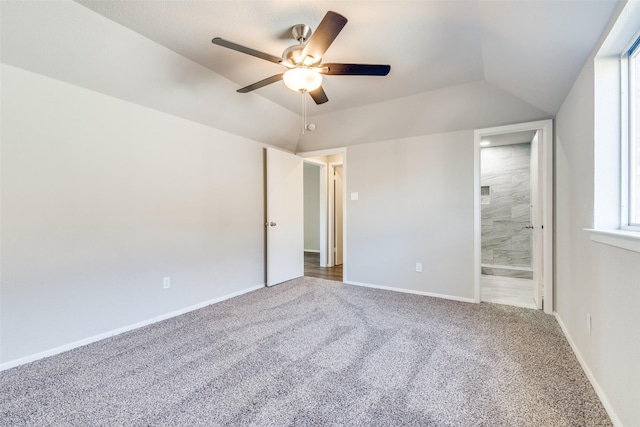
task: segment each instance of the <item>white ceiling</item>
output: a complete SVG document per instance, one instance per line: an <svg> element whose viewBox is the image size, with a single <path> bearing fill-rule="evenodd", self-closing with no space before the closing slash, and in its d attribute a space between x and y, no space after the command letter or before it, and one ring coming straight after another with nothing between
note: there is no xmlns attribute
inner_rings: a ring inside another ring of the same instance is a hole
<svg viewBox="0 0 640 427"><path fill-rule="evenodd" d="M552 116L556 114L577 75L609 20L616 5L615 1L254 1L147 1L77 0L80 4L229 79L239 88L283 71L282 66L213 45L211 39L217 36L277 56L295 41L290 36L291 25L302 23L316 27L328 9L347 16L349 21L325 55L324 62L346 62L391 64L391 73L386 77L326 76L323 85L330 101L318 107L308 99L309 116L320 115L483 80ZM300 95L287 89L281 81L260 89L256 93L298 114L301 109Z"/></svg>

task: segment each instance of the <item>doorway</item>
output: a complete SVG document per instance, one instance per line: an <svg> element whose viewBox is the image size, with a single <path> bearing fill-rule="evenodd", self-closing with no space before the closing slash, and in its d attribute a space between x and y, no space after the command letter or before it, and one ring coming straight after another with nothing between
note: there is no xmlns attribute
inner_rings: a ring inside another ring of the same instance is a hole
<svg viewBox="0 0 640 427"><path fill-rule="evenodd" d="M302 154L304 161L304 213L305 242L304 246L305 276L322 278L329 280L343 281L343 267L345 263L345 206L344 202L345 166L343 151L328 151Z"/></svg>
<svg viewBox="0 0 640 427"><path fill-rule="evenodd" d="M533 259L535 243L532 238L532 214L536 203L531 182L535 180L536 171L532 167L532 142L537 132L529 131L517 133L482 138L481 160L481 301L507 304L535 309L533 270Z"/></svg>
<svg viewBox="0 0 640 427"><path fill-rule="evenodd" d="M475 132L476 148L476 300L543 310L548 313L553 313L552 255L552 169L551 120L532 123L480 130Z"/></svg>
<svg viewBox="0 0 640 427"><path fill-rule="evenodd" d="M305 265L307 261L307 253L314 254L318 261L318 267L326 267L326 245L323 241L326 234L326 197L323 196L326 191L326 164L310 160L304 160L303 163L304 231L304 241Z"/></svg>

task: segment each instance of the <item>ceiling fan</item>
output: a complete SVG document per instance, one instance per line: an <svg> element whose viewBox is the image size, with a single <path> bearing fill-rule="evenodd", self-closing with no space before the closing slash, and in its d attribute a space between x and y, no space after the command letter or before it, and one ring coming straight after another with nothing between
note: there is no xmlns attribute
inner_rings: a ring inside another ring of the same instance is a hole
<svg viewBox="0 0 640 427"><path fill-rule="evenodd" d="M332 11L328 11L313 34L309 25L299 24L292 27L292 34L299 44L285 49L281 57L270 55L217 37L213 39L211 43L262 59L285 66L288 70L283 73L272 76L237 90L237 92L246 93L284 79L285 86L295 91L303 93L308 92L317 105L329 101L322 87L322 75L349 75L372 76L386 76L390 70L390 65L329 63L321 63L323 55L346 24L347 20L344 16Z"/></svg>

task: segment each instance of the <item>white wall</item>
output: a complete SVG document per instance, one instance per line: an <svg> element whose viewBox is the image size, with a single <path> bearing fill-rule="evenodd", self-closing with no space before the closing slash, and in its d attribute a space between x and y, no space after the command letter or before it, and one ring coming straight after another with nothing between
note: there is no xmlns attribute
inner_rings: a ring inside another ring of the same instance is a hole
<svg viewBox="0 0 640 427"><path fill-rule="evenodd" d="M640 253L633 252L591 241L584 228L594 228L594 162L595 141L594 122L594 64L592 58L585 66L559 112L556 121L556 312L579 356L592 376L608 410L619 425L634 426L640 422L640 407L637 402L640 392ZM592 316L592 334L587 333L587 312Z"/></svg>
<svg viewBox="0 0 640 427"><path fill-rule="evenodd" d="M347 148L347 213L347 275L348 281L468 300L474 298L474 272L473 267L474 231L474 139L472 131L462 131L359 145ZM423 272L418 274L415 270L416 261L423 263ZM358 192L358 201L350 201L350 192Z"/></svg>
<svg viewBox="0 0 640 427"><path fill-rule="evenodd" d="M320 251L320 166L304 162L304 250Z"/></svg>
<svg viewBox="0 0 640 427"><path fill-rule="evenodd" d="M167 114L10 66L2 65L1 264L1 362L6 363L197 304L264 284L262 146L258 143ZM163 277L171 276L171 289L164 290L162 284Z"/></svg>

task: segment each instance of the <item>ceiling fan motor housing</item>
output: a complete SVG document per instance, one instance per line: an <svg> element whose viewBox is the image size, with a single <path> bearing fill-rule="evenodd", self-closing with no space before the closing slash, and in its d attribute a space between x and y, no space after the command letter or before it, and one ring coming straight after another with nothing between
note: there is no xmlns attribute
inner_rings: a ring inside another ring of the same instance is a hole
<svg viewBox="0 0 640 427"><path fill-rule="evenodd" d="M306 42L311 35L312 31L308 25L304 24L299 24L292 27L291 32L293 36L298 42L300 44L291 46L284 51L282 55L284 65L290 68L296 67L301 64L308 66L318 64L321 58L314 58L310 56L304 57L303 52Z"/></svg>
<svg viewBox="0 0 640 427"><path fill-rule="evenodd" d="M311 35L312 31L308 25L304 24L297 24L292 27L291 32L295 40L299 42L299 44L304 44L308 40Z"/></svg>

